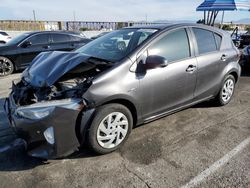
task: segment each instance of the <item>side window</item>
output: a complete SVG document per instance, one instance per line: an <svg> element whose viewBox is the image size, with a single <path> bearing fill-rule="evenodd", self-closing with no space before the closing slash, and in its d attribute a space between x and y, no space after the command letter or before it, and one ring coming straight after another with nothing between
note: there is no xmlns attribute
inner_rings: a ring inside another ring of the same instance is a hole
<svg viewBox="0 0 250 188"><path fill-rule="evenodd" d="M215 33L214 36L216 41L217 49L218 50L219 50L221 46L222 38L221 36Z"/></svg>
<svg viewBox="0 0 250 188"><path fill-rule="evenodd" d="M49 40L49 35L47 34L38 34L34 36L33 36L27 40L29 41L33 44L31 45L43 44L47 44Z"/></svg>
<svg viewBox="0 0 250 188"><path fill-rule="evenodd" d="M151 46L148 51L149 55L158 55L166 58L168 61L169 62L175 61L183 59L190 57L190 49L189 42L186 30L185 29L181 29L168 34L164 37Z"/></svg>
<svg viewBox="0 0 250 188"><path fill-rule="evenodd" d="M70 39L69 35L63 34L53 34L51 35L52 37L52 41L55 43L61 43L70 41Z"/></svg>
<svg viewBox="0 0 250 188"><path fill-rule="evenodd" d="M193 28L193 31L195 35L198 47L199 54L203 54L215 51L217 50L217 47L215 39L213 32L203 29Z"/></svg>
<svg viewBox="0 0 250 188"><path fill-rule="evenodd" d="M75 42L83 40L81 37L71 35L70 37L70 41L77 41Z"/></svg>

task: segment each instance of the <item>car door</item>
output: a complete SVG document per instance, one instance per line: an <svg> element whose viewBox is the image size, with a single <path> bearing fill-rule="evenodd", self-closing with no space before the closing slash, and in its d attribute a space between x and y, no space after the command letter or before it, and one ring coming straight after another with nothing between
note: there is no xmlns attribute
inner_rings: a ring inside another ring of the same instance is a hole
<svg viewBox="0 0 250 188"><path fill-rule="evenodd" d="M18 60L16 61L20 62L20 67L24 68L28 66L37 55L42 52L48 51L50 50L49 41L49 34L45 33L42 34L38 33L40 34L35 34L32 36L23 41L19 46L19 50L18 48L19 53ZM30 42L30 44L28 45L23 45L28 42Z"/></svg>
<svg viewBox="0 0 250 188"><path fill-rule="evenodd" d="M226 61L227 52L220 49L222 38L219 34L217 34L212 31L200 28L196 28L192 28L196 43L196 48L198 68L197 77L197 84L195 92L195 97L197 100L202 99L207 97L211 97L216 94L220 86L221 80L221 75L224 65Z"/></svg>
<svg viewBox="0 0 250 188"><path fill-rule="evenodd" d="M147 51L146 56L157 55L165 58L168 62L168 66L161 68L147 70L146 73L139 75L140 84L142 89L142 97L141 103L142 111L144 115L144 120L154 116L179 107L188 103L192 101L195 88L196 84L196 69L197 63L196 59L192 54L192 52L189 40L189 36L188 31L184 28L169 32L158 38L151 44Z"/></svg>
<svg viewBox="0 0 250 188"><path fill-rule="evenodd" d="M61 33L52 33L51 36L51 47L53 50L54 51L73 51L71 50L75 49L75 46L74 41L71 41L70 35Z"/></svg>

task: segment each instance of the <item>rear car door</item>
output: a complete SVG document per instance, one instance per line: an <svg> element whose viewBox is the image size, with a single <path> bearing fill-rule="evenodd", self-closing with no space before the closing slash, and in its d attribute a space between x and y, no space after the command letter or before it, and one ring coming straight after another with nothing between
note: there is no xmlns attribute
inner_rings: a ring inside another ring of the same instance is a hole
<svg viewBox="0 0 250 188"><path fill-rule="evenodd" d="M45 33L42 34L38 33L40 34L36 34L28 38L19 45L19 50L18 48L19 53L18 62L20 62L21 67L26 68L24 67L28 66L37 55L42 52L48 51L50 50L49 41L49 34ZM32 44L28 46L22 46L22 44L26 42L28 41Z"/></svg>
<svg viewBox="0 0 250 188"><path fill-rule="evenodd" d="M195 99L203 99L207 97L211 97L216 94L219 89L221 82L221 74L223 70L224 64L226 61L227 56L227 52L223 50L220 50L222 39L221 35L212 31L201 28L197 28L193 27L192 29L193 33L196 43L196 52L198 65L197 80L197 84L195 92Z"/></svg>
<svg viewBox="0 0 250 188"><path fill-rule="evenodd" d="M72 41L71 35L67 34L59 33L52 33L51 36L51 49L54 51L71 51L76 48L75 45L75 41Z"/></svg>
<svg viewBox="0 0 250 188"><path fill-rule="evenodd" d="M153 69L149 70L144 74L140 80L140 84L142 89L142 98L141 103L143 114L145 115L145 119L155 116L190 102L193 100L193 96L196 84L196 68L197 64L196 59L192 54L191 48L189 40L189 36L188 32L185 28L181 28L167 33L157 39L148 49L148 56L153 55L164 57L168 62L168 66L161 68Z"/></svg>

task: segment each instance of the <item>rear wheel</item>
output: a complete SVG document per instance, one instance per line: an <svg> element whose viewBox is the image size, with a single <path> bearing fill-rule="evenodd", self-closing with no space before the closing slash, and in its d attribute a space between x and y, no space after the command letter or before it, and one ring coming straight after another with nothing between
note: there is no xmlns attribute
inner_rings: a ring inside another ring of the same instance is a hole
<svg viewBox="0 0 250 188"><path fill-rule="evenodd" d="M98 108L89 130L88 139L89 147L94 151L99 154L105 154L114 151L120 147L127 139L131 131L132 127L133 121L131 113L125 106L118 104L108 104Z"/></svg>
<svg viewBox="0 0 250 188"><path fill-rule="evenodd" d="M217 105L223 106L228 104L231 100L234 93L235 87L235 79L233 75L228 75L224 80L219 94L218 95L216 99L216 102L219 104Z"/></svg>
<svg viewBox="0 0 250 188"><path fill-rule="evenodd" d="M12 74L14 70L14 66L12 62L7 58L2 56L0 56L0 76L6 76Z"/></svg>

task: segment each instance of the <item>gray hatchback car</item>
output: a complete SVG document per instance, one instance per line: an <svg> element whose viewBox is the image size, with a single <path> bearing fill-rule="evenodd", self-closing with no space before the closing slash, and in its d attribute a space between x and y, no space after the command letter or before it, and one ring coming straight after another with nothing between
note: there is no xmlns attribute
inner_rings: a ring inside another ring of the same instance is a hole
<svg viewBox="0 0 250 188"><path fill-rule="evenodd" d="M89 43L76 51L70 52L49 52L43 53L36 57L33 62L23 73L20 81L13 83L12 91L5 103L5 108L11 125L19 136L27 143L27 149L30 156L45 158L53 158L64 157L75 151L86 142L92 150L100 154L105 154L116 150L127 140L132 128L138 125L149 122L204 101L214 99L218 105L225 105L229 103L232 97L241 72L239 62L240 54L234 45L229 34L221 30L207 26L191 24L172 24L170 25L157 25L126 28L112 32Z"/></svg>

